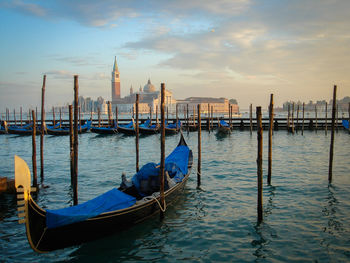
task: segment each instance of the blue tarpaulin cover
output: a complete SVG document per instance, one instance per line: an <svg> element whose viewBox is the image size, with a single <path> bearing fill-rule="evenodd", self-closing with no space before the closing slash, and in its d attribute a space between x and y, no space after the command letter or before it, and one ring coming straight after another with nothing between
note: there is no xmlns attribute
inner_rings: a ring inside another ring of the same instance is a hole
<svg viewBox="0 0 350 263"><path fill-rule="evenodd" d="M166 126L168 128L174 129L174 128L180 128L181 127L181 123L179 119L178 124L178 126L176 127L176 123L173 123Z"/></svg>
<svg viewBox="0 0 350 263"><path fill-rule="evenodd" d="M342 122L343 126L347 129L349 129L349 121L347 120L342 120Z"/></svg>
<svg viewBox="0 0 350 263"><path fill-rule="evenodd" d="M175 148L171 154L165 159L165 171L167 171L170 177L176 182L181 182L184 177L188 171L189 151L190 151L189 147L182 145ZM152 176L158 176L160 173L160 169L159 164L153 163L146 163L140 170L140 171L133 176L132 181L135 186L139 192L140 195L145 196L145 194L141 190L141 182L146 180Z"/></svg>
<svg viewBox="0 0 350 263"><path fill-rule="evenodd" d="M226 121L222 120L220 120L220 125L225 127L229 127L228 123Z"/></svg>
<svg viewBox="0 0 350 263"><path fill-rule="evenodd" d="M146 128L150 126L150 121L151 123L150 119L147 119L144 123L139 125L139 127Z"/></svg>
<svg viewBox="0 0 350 263"><path fill-rule="evenodd" d="M86 220L86 219L94 217L102 213L107 212L113 211L129 207L135 204L136 200L135 198L122 192L115 188L93 199L79 205L74 206L66 208L54 210L46 210L46 224L48 228L54 228Z"/></svg>

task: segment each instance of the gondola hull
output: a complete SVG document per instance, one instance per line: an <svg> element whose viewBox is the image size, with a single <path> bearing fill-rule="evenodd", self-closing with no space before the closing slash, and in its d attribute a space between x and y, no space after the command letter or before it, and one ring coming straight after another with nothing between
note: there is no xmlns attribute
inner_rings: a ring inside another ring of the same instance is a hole
<svg viewBox="0 0 350 263"><path fill-rule="evenodd" d="M230 127L223 126L219 126L221 127L218 127L218 129L217 133L220 134L230 134L231 132L231 131Z"/></svg>
<svg viewBox="0 0 350 263"><path fill-rule="evenodd" d="M131 128L122 127L118 126L118 132L128 135L135 135L136 133L135 129L133 127Z"/></svg>
<svg viewBox="0 0 350 263"><path fill-rule="evenodd" d="M181 130L178 128L169 128L165 127L165 134L167 135L171 135L176 134Z"/></svg>
<svg viewBox="0 0 350 263"><path fill-rule="evenodd" d="M90 131L94 133L101 134L114 134L118 133L118 132L117 128L103 127L91 127Z"/></svg>
<svg viewBox="0 0 350 263"><path fill-rule="evenodd" d="M9 126L8 131L9 134L23 135L25 136L26 135L32 135L32 131L33 131L32 129L28 129L14 128L10 128ZM36 131L36 135L40 135L41 134L41 130L37 129Z"/></svg>
<svg viewBox="0 0 350 263"><path fill-rule="evenodd" d="M47 134L52 135L58 136L69 135L69 128L63 129L51 129L47 128ZM78 127L78 132L79 134L84 133L85 133L89 130L87 129L89 128L85 127L80 129Z"/></svg>
<svg viewBox="0 0 350 263"><path fill-rule="evenodd" d="M52 229L46 229L46 214L44 210L40 209L32 199L31 199L28 206L28 226L27 235L30 240L31 246L38 252L47 252L71 246L77 245L116 233L126 229L160 212L159 206L155 200L149 201L145 203L114 212L106 213L91 219L65 226ZM179 196L183 191L188 175L187 175L180 184L164 193L167 206L170 206Z"/></svg>
<svg viewBox="0 0 350 263"><path fill-rule="evenodd" d="M151 129L153 128L143 128L139 127L139 130L140 134L154 134L159 133L159 128Z"/></svg>

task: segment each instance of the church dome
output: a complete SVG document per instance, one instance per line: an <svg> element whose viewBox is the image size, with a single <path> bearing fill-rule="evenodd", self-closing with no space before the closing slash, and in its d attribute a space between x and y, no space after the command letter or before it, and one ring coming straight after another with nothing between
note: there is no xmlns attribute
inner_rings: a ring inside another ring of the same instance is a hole
<svg viewBox="0 0 350 263"><path fill-rule="evenodd" d="M150 78L147 83L144 87L143 91L147 93L151 93L156 91L156 89L154 85L152 84L151 83Z"/></svg>

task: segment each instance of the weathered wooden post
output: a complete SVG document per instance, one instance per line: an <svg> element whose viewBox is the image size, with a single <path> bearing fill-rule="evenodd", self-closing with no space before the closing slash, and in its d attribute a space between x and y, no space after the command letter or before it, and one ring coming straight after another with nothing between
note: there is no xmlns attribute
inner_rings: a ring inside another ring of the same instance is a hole
<svg viewBox="0 0 350 263"><path fill-rule="evenodd" d="M167 119L166 117L167 122L169 122L168 114L169 116L168 106L166 106L166 115Z"/></svg>
<svg viewBox="0 0 350 263"><path fill-rule="evenodd" d="M158 126L158 104L156 107L156 126Z"/></svg>
<svg viewBox="0 0 350 263"><path fill-rule="evenodd" d="M81 112L81 107L80 106L78 107L79 111L78 119L79 121L78 120L79 125L78 123L79 127L78 125L80 134L82 130Z"/></svg>
<svg viewBox="0 0 350 263"><path fill-rule="evenodd" d="M16 126L17 124L16 119L16 115L15 110L14 108L14 120Z"/></svg>
<svg viewBox="0 0 350 263"><path fill-rule="evenodd" d="M299 104L298 102L297 109L297 116L296 129L296 133L298 133L299 125Z"/></svg>
<svg viewBox="0 0 350 263"><path fill-rule="evenodd" d="M73 178L74 182L73 187L73 204L76 205L78 204L78 153L78 124L79 120L78 111L78 95L79 91L78 80L78 75L74 75L74 145L74 174Z"/></svg>
<svg viewBox="0 0 350 263"><path fill-rule="evenodd" d="M249 112L250 120L250 135L252 135L253 126L252 121L252 104L250 104L250 114Z"/></svg>
<svg viewBox="0 0 350 263"><path fill-rule="evenodd" d="M115 109L116 115L116 123L115 127L118 127L118 107L117 105Z"/></svg>
<svg viewBox="0 0 350 263"><path fill-rule="evenodd" d="M178 105L176 102L176 129L180 128L178 126Z"/></svg>
<svg viewBox="0 0 350 263"><path fill-rule="evenodd" d="M140 171L139 170L139 94L136 94L136 101L135 105L136 109L136 124L135 128L136 136L135 143L136 141L136 172Z"/></svg>
<svg viewBox="0 0 350 263"><path fill-rule="evenodd" d="M101 127L101 116L100 107L98 107L98 127Z"/></svg>
<svg viewBox="0 0 350 263"><path fill-rule="evenodd" d="M328 110L327 107L328 103L326 101L325 110L325 135L327 135L327 125L328 127L327 118L327 114Z"/></svg>
<svg viewBox="0 0 350 263"><path fill-rule="evenodd" d="M53 119L52 123L54 127L55 125L55 112L54 105L52 108Z"/></svg>
<svg viewBox="0 0 350 263"><path fill-rule="evenodd" d="M257 200L257 205L258 223L262 222L263 218L263 198L262 191L263 193L262 168L262 159L263 139L262 119L261 112L261 107L256 107L257 130L258 149L257 154L257 187L258 191Z"/></svg>
<svg viewBox="0 0 350 263"><path fill-rule="evenodd" d="M231 129L231 104L230 103L228 104L229 108L228 106L229 120L229 126Z"/></svg>
<svg viewBox="0 0 350 263"><path fill-rule="evenodd" d="M20 107L20 125L22 128L22 107Z"/></svg>
<svg viewBox="0 0 350 263"><path fill-rule="evenodd" d="M165 164L165 107L164 103L165 89L165 84L161 82L161 152L160 173L160 204L161 202L160 208L161 212L160 210L161 219L164 215L165 209L166 209L165 205L164 186L164 182L165 170L164 172Z"/></svg>
<svg viewBox="0 0 350 263"><path fill-rule="evenodd" d="M214 119L213 111L213 107L211 104L211 129L213 129L213 117Z"/></svg>
<svg viewBox="0 0 350 263"><path fill-rule="evenodd" d="M41 169L41 181L43 181L44 177L44 156L43 152L44 142L45 122L45 111L44 107L45 93L46 79L46 75L44 75L43 78L42 94L41 107L41 127L40 146L40 151Z"/></svg>
<svg viewBox="0 0 350 263"><path fill-rule="evenodd" d="M207 118L207 128L210 134L210 123L209 121L210 117L210 113L209 115L210 109L209 111L210 107L208 102Z"/></svg>
<svg viewBox="0 0 350 263"><path fill-rule="evenodd" d="M36 123L35 114L34 110L32 110L33 124L32 141L32 159L33 177L33 187L34 187L38 188L37 179L37 170L36 153Z"/></svg>
<svg viewBox="0 0 350 263"><path fill-rule="evenodd" d="M70 142L70 167L71 181L71 185L73 189L74 187L74 136L73 117L73 106L71 105L69 105L69 124Z"/></svg>
<svg viewBox="0 0 350 263"><path fill-rule="evenodd" d="M288 110L287 125L287 132L290 132L290 104L288 101Z"/></svg>
<svg viewBox="0 0 350 263"><path fill-rule="evenodd" d="M294 103L293 101L292 108L292 113L291 120L292 118L291 122L292 124L291 123L292 129L291 127L293 135L294 133Z"/></svg>
<svg viewBox="0 0 350 263"><path fill-rule="evenodd" d="M305 107L305 103L303 102L302 117L302 136L304 132L304 117Z"/></svg>
<svg viewBox="0 0 350 263"><path fill-rule="evenodd" d="M349 101L348 110L348 116L349 118L348 117L349 127L349 134L350 132L350 103Z"/></svg>
<svg viewBox="0 0 350 263"><path fill-rule="evenodd" d="M112 123L111 114L111 103L112 102L108 101L108 125L110 128L112 124L110 123Z"/></svg>
<svg viewBox="0 0 350 263"><path fill-rule="evenodd" d="M60 120L60 124L59 126L61 129L62 125L62 107L60 107L59 110Z"/></svg>
<svg viewBox="0 0 350 263"><path fill-rule="evenodd" d="M198 115L198 156L197 173L197 187L199 187L201 183L201 105L199 104L197 105Z"/></svg>
<svg viewBox="0 0 350 263"><path fill-rule="evenodd" d="M270 186L271 182L272 168L272 141L273 125L274 121L272 120L274 119L273 112L274 114L273 108L274 104L273 99L273 94L270 95L269 115L269 132L268 151L268 173L267 182Z"/></svg>
<svg viewBox="0 0 350 263"><path fill-rule="evenodd" d="M192 117L193 121L193 125L195 128L196 123L195 114L195 105L193 105L193 119Z"/></svg>
<svg viewBox="0 0 350 263"><path fill-rule="evenodd" d="M186 117L186 122L187 130L189 133L189 106L187 103Z"/></svg>
<svg viewBox="0 0 350 263"><path fill-rule="evenodd" d="M152 107L149 107L149 111L150 121L150 125L152 125Z"/></svg>
<svg viewBox="0 0 350 263"><path fill-rule="evenodd" d="M338 111L339 113L338 108L339 110L338 106L339 106L337 103L336 112L336 123L335 128L336 126L336 131L338 134Z"/></svg>
<svg viewBox="0 0 350 263"><path fill-rule="evenodd" d="M334 85L333 96L332 116L331 137L330 149L329 166L329 173L328 178L330 184L332 181L332 176L333 160L334 142L334 133L336 114L336 93L337 87L338 86Z"/></svg>
<svg viewBox="0 0 350 263"><path fill-rule="evenodd" d="M316 134L318 129L318 125L317 110L317 104L315 104L315 128Z"/></svg>

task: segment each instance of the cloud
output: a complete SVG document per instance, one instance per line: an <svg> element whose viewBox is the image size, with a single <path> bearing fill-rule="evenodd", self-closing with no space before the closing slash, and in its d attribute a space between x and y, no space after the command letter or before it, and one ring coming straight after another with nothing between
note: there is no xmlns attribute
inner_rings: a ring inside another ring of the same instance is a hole
<svg viewBox="0 0 350 263"><path fill-rule="evenodd" d="M249 6L251 0L217 0L214 5L211 1L194 0L190 1L185 0L171 1L154 0L146 1L140 1L134 0L126 1L106 0L102 1L88 0L79 0L73 1L69 0L37 1L28 1L24 2L19 0L15 1L6 0L0 7L35 16L47 19L59 19L72 20L87 26L97 27L114 26L116 21L125 18L139 18L155 20L161 19L165 20L178 18L182 19L205 15L210 16L214 16L218 14L222 14L230 16L238 14Z"/></svg>

